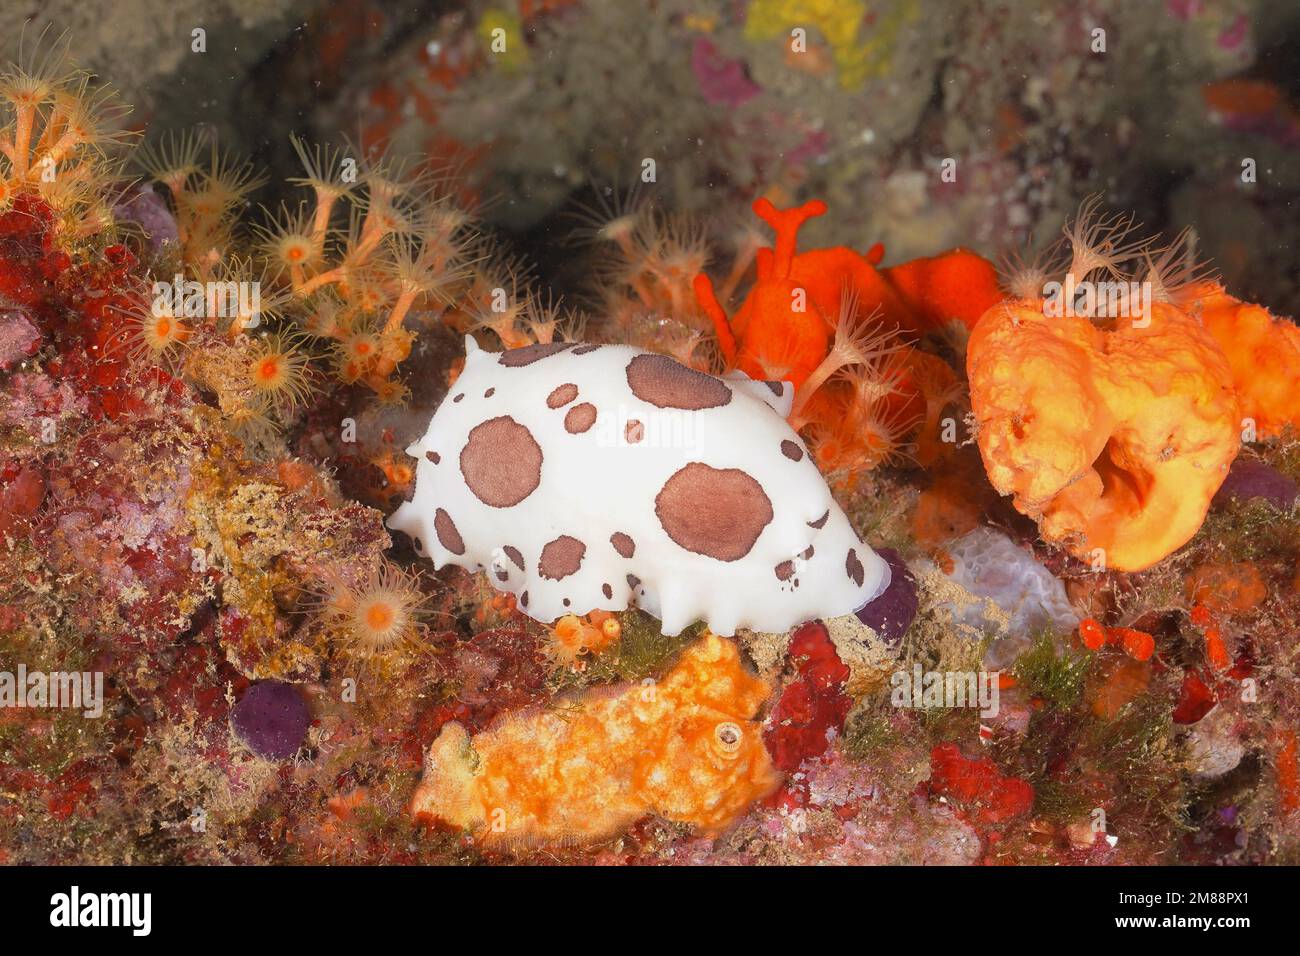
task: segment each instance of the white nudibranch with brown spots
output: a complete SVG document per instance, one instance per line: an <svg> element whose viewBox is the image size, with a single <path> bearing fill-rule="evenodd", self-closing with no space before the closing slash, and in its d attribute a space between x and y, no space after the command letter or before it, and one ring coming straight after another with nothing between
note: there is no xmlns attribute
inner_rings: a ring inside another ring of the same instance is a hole
<svg viewBox="0 0 1300 956"><path fill-rule="evenodd" d="M618 611L633 604L660 618L666 635L701 619L718 635L732 635L738 626L776 633L811 619L854 613L889 584L889 567L855 533L799 438L785 421L793 394L790 384L708 376L657 354L626 346L555 343L488 353L467 337L466 365L421 438L406 449L418 461L415 496L392 515L387 525L412 537L418 554L474 571L485 570L495 587L515 593L520 608L540 622L596 610Z"/></svg>

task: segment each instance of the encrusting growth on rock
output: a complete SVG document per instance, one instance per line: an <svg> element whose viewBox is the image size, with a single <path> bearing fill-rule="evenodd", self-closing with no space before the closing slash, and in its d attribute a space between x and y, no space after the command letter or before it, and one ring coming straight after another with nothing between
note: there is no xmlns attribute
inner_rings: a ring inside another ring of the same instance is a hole
<svg viewBox="0 0 1300 956"><path fill-rule="evenodd" d="M446 724L427 752L423 778L411 804L412 815L470 830L482 843L508 848L524 848L549 843L590 843L615 834L649 813L697 827L707 834L718 834L780 783L753 718L771 692L764 682L746 672L733 642L709 634L689 648L661 681L590 690L551 710L508 715L493 727L472 737L459 723Z"/></svg>

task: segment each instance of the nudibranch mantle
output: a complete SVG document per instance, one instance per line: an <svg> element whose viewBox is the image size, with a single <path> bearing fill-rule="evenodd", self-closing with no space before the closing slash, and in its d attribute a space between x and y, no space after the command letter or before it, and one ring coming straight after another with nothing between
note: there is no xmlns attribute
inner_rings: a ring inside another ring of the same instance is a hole
<svg viewBox="0 0 1300 956"><path fill-rule="evenodd" d="M412 537L417 551L440 568L451 563L471 571L484 570L495 588L514 593L523 612L546 623L568 613L625 610L631 603L660 618L665 635L703 620L715 634L732 635L738 627L777 633L811 619L853 613L889 585L889 566L859 539L797 435L783 419L792 398L791 384L707 375L657 354L627 346L571 343L540 344L495 353L481 349L467 335L465 366L421 438L406 449L417 460L416 493L391 516L387 525Z"/></svg>

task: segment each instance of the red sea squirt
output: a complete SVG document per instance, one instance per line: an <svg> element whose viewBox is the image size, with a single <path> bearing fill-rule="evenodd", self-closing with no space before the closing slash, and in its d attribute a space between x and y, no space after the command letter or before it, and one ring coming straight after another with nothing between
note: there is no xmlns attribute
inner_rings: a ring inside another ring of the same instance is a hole
<svg viewBox="0 0 1300 956"><path fill-rule="evenodd" d="M1171 716L1176 724L1184 725L1196 723L1212 710L1218 702L1213 690L1205 682L1196 671L1190 669L1185 671L1179 700Z"/></svg>
<svg viewBox="0 0 1300 956"><path fill-rule="evenodd" d="M843 691L851 671L840 659L825 627L819 620L799 626L793 633L788 653L789 660L795 663L795 676L785 685L768 721L765 742L775 767L783 771L793 771L807 758L820 756L828 750L832 734L840 732L854 701Z"/></svg>
<svg viewBox="0 0 1300 956"><path fill-rule="evenodd" d="M19 465L14 462L0 467L0 534L9 534L36 515L46 495L46 482L38 467L32 464Z"/></svg>
<svg viewBox="0 0 1300 956"><path fill-rule="evenodd" d="M974 823L984 825L1000 824L1030 810L1034 801L1033 785L1018 778L1004 776L989 757L966 758L955 743L946 742L932 749L930 788L932 793L946 798L968 815Z"/></svg>

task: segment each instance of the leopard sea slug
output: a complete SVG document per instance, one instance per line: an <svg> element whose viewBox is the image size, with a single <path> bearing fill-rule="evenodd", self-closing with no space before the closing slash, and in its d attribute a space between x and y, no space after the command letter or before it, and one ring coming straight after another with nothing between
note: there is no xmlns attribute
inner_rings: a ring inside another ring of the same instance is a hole
<svg viewBox="0 0 1300 956"><path fill-rule="evenodd" d="M788 383L721 378L690 369L665 356L626 346L554 342L489 353L467 338L466 366L420 439L406 449L418 461L415 496L392 515L388 525L411 536L417 552L435 563L485 571L496 588L514 593L523 612L546 623L568 613L623 610L633 603L659 618L669 636L700 619L716 634L732 635L738 626L775 633L814 618L851 614L877 596L889 583L888 565L862 542L837 504L799 436L785 422L793 391Z"/></svg>

